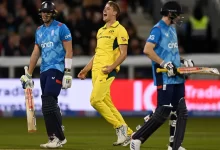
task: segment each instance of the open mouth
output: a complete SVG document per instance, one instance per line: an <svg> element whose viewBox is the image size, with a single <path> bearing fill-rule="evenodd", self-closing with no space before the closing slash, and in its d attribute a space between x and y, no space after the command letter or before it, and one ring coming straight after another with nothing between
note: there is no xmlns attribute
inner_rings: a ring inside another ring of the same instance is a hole
<svg viewBox="0 0 220 150"><path fill-rule="evenodd" d="M44 19L48 19L48 17L41 17Z"/></svg>
<svg viewBox="0 0 220 150"><path fill-rule="evenodd" d="M103 16L106 17L107 15L107 13L103 13Z"/></svg>

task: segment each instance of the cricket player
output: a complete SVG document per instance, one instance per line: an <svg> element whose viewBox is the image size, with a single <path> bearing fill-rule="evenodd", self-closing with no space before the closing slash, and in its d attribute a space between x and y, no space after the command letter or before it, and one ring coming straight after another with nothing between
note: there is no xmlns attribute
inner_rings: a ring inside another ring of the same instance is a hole
<svg viewBox="0 0 220 150"><path fill-rule="evenodd" d="M168 146L168 150L186 150L181 145L183 141L185 132L186 124L188 113L185 101L185 92L184 77L177 74L176 68L181 66L181 62L187 67L193 67L194 65L193 61L184 59L180 57L178 47L177 34L175 28L171 25L175 24L179 24L181 22L180 18L180 14L182 14L182 8L177 2L173 1L169 1L162 6L161 12L162 18L152 29L149 38L148 38L144 49L144 53L152 60L153 77L155 86L157 86L157 107L154 112L150 116L146 117L146 121L143 126L132 135L132 139L130 145L130 150L140 150L140 146L166 121L170 115L170 145ZM156 73L156 68L165 68L169 71L166 73Z"/></svg>
<svg viewBox="0 0 220 150"><path fill-rule="evenodd" d="M103 11L103 19L106 24L98 30L97 35L97 46L95 50L95 54L87 65L82 69L78 75L78 78L85 79L88 71L92 70L92 80L93 88L90 99L90 104L111 124L112 124L114 129L116 129L116 134L118 138L116 143L115 141L112 145L120 145L127 146L130 142L130 136L133 132L127 125L121 115L112 102L110 91L110 87L117 73L120 69L120 64L125 60L127 55L128 39L129 39L128 34L126 30L116 19L120 14L120 10L118 4L112 1L108 1Z"/></svg>
<svg viewBox="0 0 220 150"><path fill-rule="evenodd" d="M72 39L71 34L67 26L64 24L55 20L56 12L54 3L46 1L41 4L41 7L39 13L43 22L43 24L36 30L35 41L35 45L30 60L29 68L27 74L22 75L20 79L24 89L28 85L34 86L32 79L32 74L39 58L41 54L42 60L40 70L40 81L42 93L41 100L42 98L42 111L45 123L47 134L49 138L48 143L39 145L42 148L58 148L67 142L62 129L62 118L59 106L58 105L58 96L61 90L61 88L66 89L71 87L72 77L70 73L71 68L72 64Z"/></svg>

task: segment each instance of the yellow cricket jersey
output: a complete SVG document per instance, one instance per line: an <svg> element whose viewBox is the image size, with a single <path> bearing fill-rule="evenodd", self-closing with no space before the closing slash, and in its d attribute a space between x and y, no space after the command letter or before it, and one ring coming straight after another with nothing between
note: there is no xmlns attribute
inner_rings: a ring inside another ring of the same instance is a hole
<svg viewBox="0 0 220 150"><path fill-rule="evenodd" d="M127 32L125 28L117 21L113 24L108 28L107 29L106 25L99 29L97 33L97 46L95 50L95 55L94 57L92 70L102 70L102 66L103 67L107 65L112 65L120 55L119 45L126 44L128 44L128 41L129 37ZM117 73L119 71L120 67L121 66L117 66L116 69Z"/></svg>

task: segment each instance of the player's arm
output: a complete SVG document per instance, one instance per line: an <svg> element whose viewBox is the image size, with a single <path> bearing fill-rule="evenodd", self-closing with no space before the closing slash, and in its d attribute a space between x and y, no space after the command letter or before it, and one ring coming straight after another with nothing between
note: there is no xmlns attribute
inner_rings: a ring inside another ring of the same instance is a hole
<svg viewBox="0 0 220 150"><path fill-rule="evenodd" d="M104 69L102 70L104 74L108 74L118 66L126 59L127 55L128 41L129 37L127 31L126 32L125 28L121 27L123 28L120 28L117 36L117 41L119 46L120 54L119 56L114 63L109 66L105 66L103 67Z"/></svg>
<svg viewBox="0 0 220 150"><path fill-rule="evenodd" d="M92 68L93 65L94 55L90 60L88 64L80 71L77 77L82 80L84 80L85 79L87 74Z"/></svg>
<svg viewBox="0 0 220 150"><path fill-rule="evenodd" d="M120 55L112 65L111 65L114 70L117 66L118 66L126 59L127 55L127 51L128 45L126 44L121 44L120 46L119 44Z"/></svg>
<svg viewBox="0 0 220 150"><path fill-rule="evenodd" d="M127 55L128 41L129 37L127 32L125 28L121 28L118 34L117 38L118 46L119 44L120 55L112 65L113 69L114 69L118 66L126 59Z"/></svg>
<svg viewBox="0 0 220 150"><path fill-rule="evenodd" d="M144 52L149 58L158 64L162 67L167 69L168 71L168 73L167 73L169 77L174 76L176 75L176 71L175 67L172 62L168 61L169 62L164 61L163 59L158 56L154 50L155 46L159 43L161 37L161 33L160 29L156 27L157 28L153 28L149 37L147 40L147 41L145 45Z"/></svg>
<svg viewBox="0 0 220 150"><path fill-rule="evenodd" d="M73 55L72 46L72 37L70 31L66 25L64 24L62 24L60 28L59 35L61 40L63 44L64 49L66 53L65 56L65 71L66 69L69 73L72 67L72 59Z"/></svg>
<svg viewBox="0 0 220 150"><path fill-rule="evenodd" d="M83 70L87 72L91 70L92 68L94 57L95 56L93 56L88 63L83 69Z"/></svg>
<svg viewBox="0 0 220 150"><path fill-rule="evenodd" d="M65 56L65 69L63 78L62 83L62 88L65 89L70 88L72 83L72 77L71 73L72 63L72 58L73 54L72 49L72 37L70 31L66 25L64 24L62 24L59 31L59 35L61 40L63 44L63 47L66 53Z"/></svg>
<svg viewBox="0 0 220 150"><path fill-rule="evenodd" d="M26 89L28 86L32 88L34 87L34 82L32 80L32 75L35 68L38 60L40 56L40 50L38 45L36 44L35 43L34 49L31 56L28 70L27 73L25 70L25 75L22 75L20 78L20 80L22 84L23 89Z"/></svg>
<svg viewBox="0 0 220 150"><path fill-rule="evenodd" d="M144 54L145 54L152 60L157 63L160 64L163 62L163 58L162 60L155 52L154 49L156 45L156 44L148 42L147 41L144 48L144 52L143 50Z"/></svg>
<svg viewBox="0 0 220 150"><path fill-rule="evenodd" d="M38 45L36 44L35 43L34 49L31 56L29 66L28 72L31 76L32 75L35 68L38 60L40 56L40 49Z"/></svg>
<svg viewBox="0 0 220 150"><path fill-rule="evenodd" d="M72 46L72 40L68 40L70 41L63 41L63 46L66 52L65 59L65 69L69 69L69 71L72 67L72 59L73 55Z"/></svg>
<svg viewBox="0 0 220 150"><path fill-rule="evenodd" d="M159 41L161 37L161 32L159 28L153 28L150 34L149 38L148 38L144 48L144 54L146 54L150 59L159 64L161 64L163 61L156 53L154 50L154 49L156 45Z"/></svg>
<svg viewBox="0 0 220 150"><path fill-rule="evenodd" d="M93 64L94 56L93 56L85 67L78 73L77 77L82 80L84 80L86 78L87 74L92 68ZM98 30L97 35L99 35L100 31L101 30Z"/></svg>

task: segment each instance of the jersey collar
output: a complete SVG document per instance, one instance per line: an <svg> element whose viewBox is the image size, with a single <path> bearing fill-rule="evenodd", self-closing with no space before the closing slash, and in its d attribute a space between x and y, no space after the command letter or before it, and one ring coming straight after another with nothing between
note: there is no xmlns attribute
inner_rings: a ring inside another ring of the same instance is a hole
<svg viewBox="0 0 220 150"><path fill-rule="evenodd" d="M170 27L162 20L160 20L160 23L165 26L168 27Z"/></svg>
<svg viewBox="0 0 220 150"><path fill-rule="evenodd" d="M49 26L47 27L49 27L53 25L55 21L54 19ZM44 25L46 24L43 24L43 27L46 27L48 26L46 26Z"/></svg>
<svg viewBox="0 0 220 150"><path fill-rule="evenodd" d="M119 24L118 20L117 22L116 20L111 26L111 27L116 28ZM103 26L103 29L107 29L106 24Z"/></svg>

